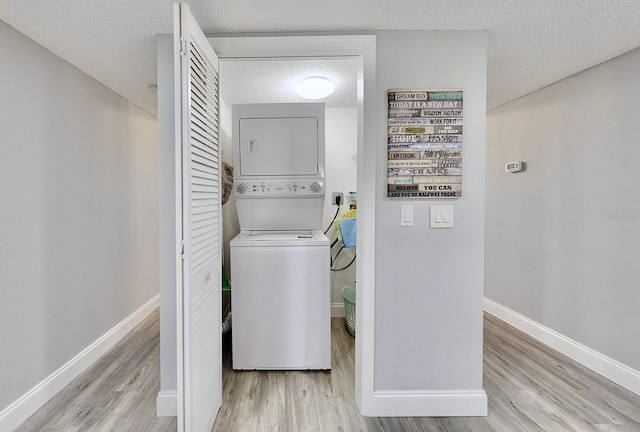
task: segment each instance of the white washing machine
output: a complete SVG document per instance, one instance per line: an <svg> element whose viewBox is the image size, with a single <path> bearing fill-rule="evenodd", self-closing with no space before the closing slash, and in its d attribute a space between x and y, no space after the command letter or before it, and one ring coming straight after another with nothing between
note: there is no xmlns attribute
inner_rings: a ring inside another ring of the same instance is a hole
<svg viewBox="0 0 640 432"><path fill-rule="evenodd" d="M329 241L321 231L308 230L293 232L243 232L232 241L231 266L242 271L234 271L232 279L233 341L233 369L331 369L330 343L329 248Z"/></svg>
<svg viewBox="0 0 640 432"><path fill-rule="evenodd" d="M321 227L324 202L324 104L302 104L233 105L234 156L234 195L242 232L231 241L232 327L233 369L281 370L331 369L330 304L330 244Z"/></svg>

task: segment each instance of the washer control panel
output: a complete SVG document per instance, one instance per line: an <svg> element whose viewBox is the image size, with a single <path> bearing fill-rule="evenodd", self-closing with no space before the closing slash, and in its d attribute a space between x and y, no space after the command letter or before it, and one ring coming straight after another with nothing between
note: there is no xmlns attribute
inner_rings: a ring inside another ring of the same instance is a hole
<svg viewBox="0 0 640 432"><path fill-rule="evenodd" d="M323 180L312 179L314 180L250 180L238 181L234 183L234 190L236 198L244 197L249 198L276 196L315 196L324 195L325 189Z"/></svg>

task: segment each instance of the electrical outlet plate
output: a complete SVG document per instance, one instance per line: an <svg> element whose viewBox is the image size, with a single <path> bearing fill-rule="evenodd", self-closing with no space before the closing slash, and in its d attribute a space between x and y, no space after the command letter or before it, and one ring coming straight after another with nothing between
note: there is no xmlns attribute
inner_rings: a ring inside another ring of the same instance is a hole
<svg viewBox="0 0 640 432"><path fill-rule="evenodd" d="M340 199L340 203L343 204L344 204L344 197L342 192L332 192L332 205L337 205L336 199L339 195Z"/></svg>

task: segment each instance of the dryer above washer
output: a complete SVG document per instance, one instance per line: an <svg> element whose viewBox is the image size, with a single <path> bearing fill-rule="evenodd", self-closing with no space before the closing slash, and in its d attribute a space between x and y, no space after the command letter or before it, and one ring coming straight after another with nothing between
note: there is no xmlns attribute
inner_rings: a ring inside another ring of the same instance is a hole
<svg viewBox="0 0 640 432"><path fill-rule="evenodd" d="M244 104L232 106L233 133L234 194L241 230L277 231L286 230L321 230L325 191L324 183L325 145L325 103L290 103L285 104Z"/></svg>
<svg viewBox="0 0 640 432"><path fill-rule="evenodd" d="M234 180L234 194L240 226L241 230L277 231L286 230L316 230L321 229L325 192L324 181L317 179L279 180Z"/></svg>
<svg viewBox="0 0 640 432"><path fill-rule="evenodd" d="M232 106L233 136L233 162L235 169L235 179L242 180L259 179L324 178L325 152L325 103L287 103L285 104L236 104Z"/></svg>

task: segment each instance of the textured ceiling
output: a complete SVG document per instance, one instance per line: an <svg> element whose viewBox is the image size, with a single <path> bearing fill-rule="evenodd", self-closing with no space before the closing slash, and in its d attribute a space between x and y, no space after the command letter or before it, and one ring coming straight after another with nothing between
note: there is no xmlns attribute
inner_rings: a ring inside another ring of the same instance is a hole
<svg viewBox="0 0 640 432"><path fill-rule="evenodd" d="M356 88L358 64L357 59L341 58L339 59L311 59L301 60L281 59L259 60L233 60L225 59L221 60L220 74L222 83L221 90L221 96L228 104L249 103L303 102L308 101L297 95L295 91L296 84L301 80L309 76L321 76L331 79L335 86L335 90L332 95L321 100L328 106L335 107L355 107L357 103L357 95Z"/></svg>
<svg viewBox="0 0 640 432"><path fill-rule="evenodd" d="M206 33L250 32L410 30L488 30L490 43L488 63L488 109L495 107L640 46L640 7L637 0L448 0L327 0L314 2L295 0L188 0L195 16ZM0 18L7 23L152 114L157 112L156 95L148 86L156 81L155 34L172 32L172 0L0 0Z"/></svg>

